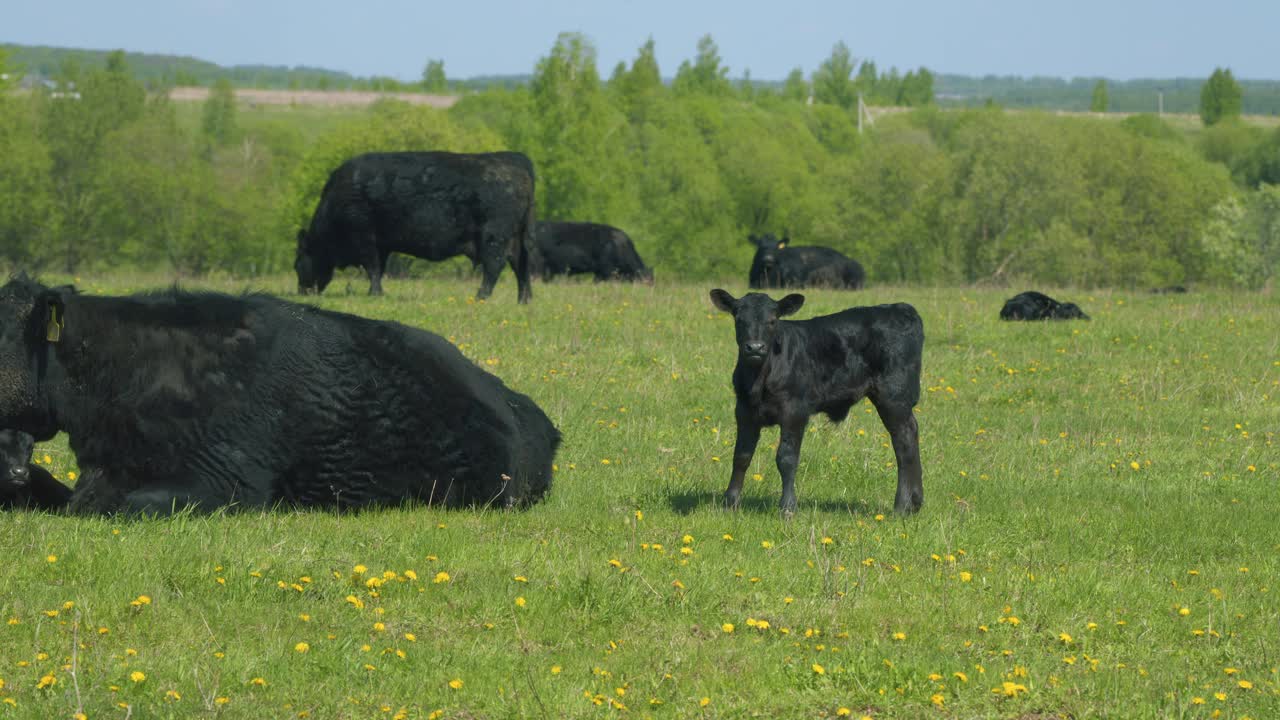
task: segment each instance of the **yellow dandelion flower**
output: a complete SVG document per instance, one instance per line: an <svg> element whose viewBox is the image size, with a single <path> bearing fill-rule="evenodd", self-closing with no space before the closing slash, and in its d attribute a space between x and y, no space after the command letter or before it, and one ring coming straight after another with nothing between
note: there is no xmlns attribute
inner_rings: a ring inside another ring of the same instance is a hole
<svg viewBox="0 0 1280 720"><path fill-rule="evenodd" d="M1187 607L1182 607L1178 609L1178 614L1183 617L1191 615L1191 610Z"/></svg>
<svg viewBox="0 0 1280 720"><path fill-rule="evenodd" d="M761 547L767 549L772 548L774 545L770 540L765 540L761 542Z"/></svg>
<svg viewBox="0 0 1280 720"><path fill-rule="evenodd" d="M962 682L967 683L968 681L968 676L963 672L958 671L953 673L953 676Z"/></svg>
<svg viewBox="0 0 1280 720"><path fill-rule="evenodd" d="M37 689L43 689L51 687L57 683L57 678L51 674L47 674L41 677L36 686Z"/></svg>
<svg viewBox="0 0 1280 720"><path fill-rule="evenodd" d="M933 694L930 699L932 703L936 706L941 707L944 705L945 699L943 695L939 694Z"/></svg>
<svg viewBox="0 0 1280 720"><path fill-rule="evenodd" d="M734 539L732 535L727 533L721 536L723 540L726 541L732 542Z"/></svg>
<svg viewBox="0 0 1280 720"><path fill-rule="evenodd" d="M1058 638L1061 643L1065 645L1069 645L1073 642L1073 638L1066 632L1063 632L1059 634Z"/></svg>
<svg viewBox="0 0 1280 720"><path fill-rule="evenodd" d="M412 642L416 642L416 635L412 633L405 633L403 636L407 641Z"/></svg>
<svg viewBox="0 0 1280 720"><path fill-rule="evenodd" d="M514 582L527 583L528 581L527 577L522 575L518 575L513 578Z"/></svg>
<svg viewBox="0 0 1280 720"><path fill-rule="evenodd" d="M46 557L46 561L49 563L56 563L58 560L58 555L51 554Z"/></svg>
<svg viewBox="0 0 1280 720"><path fill-rule="evenodd" d="M712 700L708 697L705 696L700 699L699 704L700 707L705 707L709 705Z"/></svg>
<svg viewBox="0 0 1280 720"><path fill-rule="evenodd" d="M460 679L456 678L449 681L448 686L452 689L457 690L463 688L464 682Z"/></svg>
<svg viewBox="0 0 1280 720"><path fill-rule="evenodd" d="M1131 461L1130 466L1132 470L1136 471L1140 470L1141 466L1140 465L1137 461Z"/></svg>
<svg viewBox="0 0 1280 720"><path fill-rule="evenodd" d="M214 699L215 705L219 706L223 706L229 703L229 698L225 696L219 696Z"/></svg>
<svg viewBox="0 0 1280 720"><path fill-rule="evenodd" d="M441 571L436 574L432 582L437 584L450 582L450 576L447 572Z"/></svg>
<svg viewBox="0 0 1280 720"><path fill-rule="evenodd" d="M1237 684L1239 688L1246 690L1252 689L1254 686L1251 681L1242 679L1243 680L1239 680Z"/></svg>
<svg viewBox="0 0 1280 720"><path fill-rule="evenodd" d="M166 691L165 695L165 699L169 701L176 701L181 700L181 694L175 690L171 689Z"/></svg>
<svg viewBox="0 0 1280 720"><path fill-rule="evenodd" d="M250 684L260 687L265 687L268 683L264 678L260 677L255 677L251 679Z"/></svg>
<svg viewBox="0 0 1280 720"><path fill-rule="evenodd" d="M304 642L299 642L294 646L294 650L298 653L305 653L309 651L310 647L308 643Z"/></svg>
<svg viewBox="0 0 1280 720"><path fill-rule="evenodd" d="M1194 705L1202 705L1206 702L1204 698L1199 696L1191 698L1191 703Z"/></svg>
<svg viewBox="0 0 1280 720"><path fill-rule="evenodd" d="M143 683L146 679L146 675L142 672L136 670L130 673L129 678L132 682L137 683Z"/></svg>
<svg viewBox="0 0 1280 720"><path fill-rule="evenodd" d="M381 621L373 623L373 629L377 632L381 632L385 631L385 624Z"/></svg>
<svg viewBox="0 0 1280 720"><path fill-rule="evenodd" d="M526 599L522 596L518 596L515 600L515 605L522 608L526 606Z"/></svg>
<svg viewBox="0 0 1280 720"><path fill-rule="evenodd" d="M562 671L562 667L558 665L553 665L550 669L550 674L555 675L559 675Z"/></svg>
<svg viewBox="0 0 1280 720"><path fill-rule="evenodd" d="M735 628L734 624L730 623L724 623L721 627L722 631L727 634L730 634L734 632Z"/></svg>
<svg viewBox="0 0 1280 720"><path fill-rule="evenodd" d="M892 639L896 641L904 641L907 637L904 632L893 632Z"/></svg>
<svg viewBox="0 0 1280 720"><path fill-rule="evenodd" d="M847 717L851 715L852 711L850 708L841 706L843 707L838 708L836 712L837 716L842 717Z"/></svg>
<svg viewBox="0 0 1280 720"><path fill-rule="evenodd" d="M408 579L415 582L418 578L418 576L414 570L410 569L404 571L404 576Z"/></svg>
<svg viewBox="0 0 1280 720"><path fill-rule="evenodd" d="M819 664L815 663L810 667L814 673L818 675L825 675L825 668Z"/></svg>

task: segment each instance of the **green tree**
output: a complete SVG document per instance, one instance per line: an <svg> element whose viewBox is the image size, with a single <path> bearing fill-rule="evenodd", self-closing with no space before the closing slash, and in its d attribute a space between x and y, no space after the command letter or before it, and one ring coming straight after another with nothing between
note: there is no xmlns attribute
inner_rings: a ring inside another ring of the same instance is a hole
<svg viewBox="0 0 1280 720"><path fill-rule="evenodd" d="M1096 113L1104 113L1108 111L1109 104L1108 91L1108 86L1105 80L1099 79L1093 87L1090 104L1090 111Z"/></svg>
<svg viewBox="0 0 1280 720"><path fill-rule="evenodd" d="M94 181L103 142L107 135L141 118L146 102L146 90L130 75L122 50L108 54L106 68L81 74L77 64L67 62L60 73L56 91L41 96L43 140L47 143L52 160L51 177L62 223L59 228L58 243L64 270L73 273L85 255L101 257L92 228L98 209L99 198Z"/></svg>
<svg viewBox="0 0 1280 720"><path fill-rule="evenodd" d="M207 141L213 145L226 145L235 141L239 134L237 123L237 110L235 92L229 80L221 77L215 83L203 107L201 129Z"/></svg>
<svg viewBox="0 0 1280 720"><path fill-rule="evenodd" d="M787 100L799 102L804 102L808 101L810 94L810 85L805 79L803 70L798 67L791 70L784 82L782 92L782 96Z"/></svg>
<svg viewBox="0 0 1280 720"><path fill-rule="evenodd" d="M673 83L673 90L682 94L702 94L714 96L727 96L732 94L732 85L728 78L729 69L721 64L721 60L718 54L718 48L709 33L698 40L697 47L697 55L693 63L686 61L680 65Z"/></svg>
<svg viewBox="0 0 1280 720"><path fill-rule="evenodd" d="M428 61L423 71L421 83L422 87L426 92L440 94L448 91L448 84L444 68L444 61L441 59L434 59Z"/></svg>
<svg viewBox="0 0 1280 720"><path fill-rule="evenodd" d="M1238 118L1242 109L1242 90L1229 69L1216 68L1201 90L1199 108L1200 116L1205 126L1211 126L1223 121Z"/></svg>
<svg viewBox="0 0 1280 720"><path fill-rule="evenodd" d="M909 71L904 77L900 87L896 104L911 107L921 107L934 103L934 75L926 68L921 67L916 71Z"/></svg>
<svg viewBox="0 0 1280 720"><path fill-rule="evenodd" d="M847 45L842 40L834 46L830 56L822 62L819 68L813 75L813 93L815 101L835 105L848 109L856 104L858 90L853 81L854 60Z"/></svg>
<svg viewBox="0 0 1280 720"><path fill-rule="evenodd" d="M609 88L615 99L633 123L642 122L648 109L654 101L664 91L656 58L654 39L650 37L639 50L628 71L621 61L611 79Z"/></svg>

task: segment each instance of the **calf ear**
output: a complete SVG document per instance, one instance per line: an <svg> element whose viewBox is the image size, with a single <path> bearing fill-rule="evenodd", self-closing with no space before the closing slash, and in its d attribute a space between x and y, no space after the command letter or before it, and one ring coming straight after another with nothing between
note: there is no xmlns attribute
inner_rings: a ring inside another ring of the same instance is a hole
<svg viewBox="0 0 1280 720"><path fill-rule="evenodd" d="M733 315L736 311L737 301L733 296L723 289L714 289L710 291L710 299L715 306L722 311Z"/></svg>
<svg viewBox="0 0 1280 720"><path fill-rule="evenodd" d="M789 294L780 300L778 304L778 317L784 317L795 313L802 307L805 301L805 297L800 294Z"/></svg>
<svg viewBox="0 0 1280 720"><path fill-rule="evenodd" d="M777 245L777 249L784 249L789 242L789 238L784 237L783 239L779 241Z"/></svg>

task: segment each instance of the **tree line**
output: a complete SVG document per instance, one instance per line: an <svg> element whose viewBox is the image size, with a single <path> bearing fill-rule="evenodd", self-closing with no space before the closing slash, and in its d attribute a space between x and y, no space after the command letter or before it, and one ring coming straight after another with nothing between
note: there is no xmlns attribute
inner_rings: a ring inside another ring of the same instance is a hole
<svg viewBox="0 0 1280 720"><path fill-rule="evenodd" d="M1280 131L1226 120L1194 133L1176 129L1152 114L1122 120L1004 112L998 108L943 109L928 100L929 71L881 72L840 45L814 74L794 73L782 86L766 91L731 78L709 36L666 84L651 41L603 78L591 43L579 34L564 34L537 64L526 85L467 94L447 111L382 100L362 115L311 138L285 113L266 119L241 113L230 81L219 82L193 123L161 92L147 92L120 52L75 77L75 96L55 90L21 94L0 91L0 198L0 255L11 265L64 270L156 267L182 274L226 273L244 277L289 270L296 230L308 221L328 173L348 156L371 150L430 149L473 151L516 149L531 155L538 173L538 213L541 218L606 222L626 229L660 277L694 279L744 277L752 253L748 233L787 233L796 243L829 245L863 262L871 282L946 284L1021 280L1082 286L1149 287L1191 282L1256 288L1274 280L1280 259ZM881 115L860 132L855 100L859 94L906 99L912 110Z"/></svg>

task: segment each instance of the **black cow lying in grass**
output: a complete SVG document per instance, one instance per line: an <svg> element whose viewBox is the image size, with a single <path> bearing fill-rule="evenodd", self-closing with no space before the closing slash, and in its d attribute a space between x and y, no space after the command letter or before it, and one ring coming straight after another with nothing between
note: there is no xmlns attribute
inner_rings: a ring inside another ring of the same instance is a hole
<svg viewBox="0 0 1280 720"><path fill-rule="evenodd" d="M869 397L890 434L898 468L898 482L894 508L901 513L915 513L923 503L922 471L919 453L918 428L912 409L919 400L922 350L924 339L922 319L910 304L898 304L851 308L841 312L801 321L778 320L797 311L804 304L804 296L793 293L776 302L765 294L751 293L737 300L725 290L711 290L711 302L734 317L739 358L733 374L737 434L731 480L724 497L727 506L738 507L745 472L751 463L762 426L780 425L781 432L776 461L782 480L781 510L787 515L796 511L795 477L802 440L810 416L824 412L835 423L845 418L854 404Z"/></svg>
<svg viewBox="0 0 1280 720"><path fill-rule="evenodd" d="M58 510L67 506L72 494L72 490L52 477L45 469L31 462L35 439L25 432L0 429L0 508L28 508L48 510Z"/></svg>
<svg viewBox="0 0 1280 720"><path fill-rule="evenodd" d="M530 271L546 282L556 275L591 273L597 282L615 279L652 284L654 280L653 271L643 263L628 235L616 227L598 223L576 222L538 221L534 235L534 245L530 253Z"/></svg>
<svg viewBox="0 0 1280 720"><path fill-rule="evenodd" d="M0 427L19 429L43 441L64 430L83 474L72 495L71 510L165 512L188 505L204 510L231 505L261 507L282 504L317 507L360 507L416 500L429 503L516 506L537 502L549 488L559 433L534 402L475 365L443 338L422 330L291 303L263 295L233 296L172 290L121 297L86 297L66 288L48 288L21 276L0 288Z"/></svg>
<svg viewBox="0 0 1280 720"><path fill-rule="evenodd" d="M757 248L749 273L749 287L753 289L820 287L859 289L865 285L865 272L858 262L833 249L819 246L789 246L789 238L779 239L770 233L759 236L749 236L749 241Z"/></svg>
<svg viewBox="0 0 1280 720"><path fill-rule="evenodd" d="M1025 320L1030 321L1039 320L1090 319L1075 303L1062 303L1044 294L1034 291L1025 291L1006 301L1000 313L1000 320Z"/></svg>

